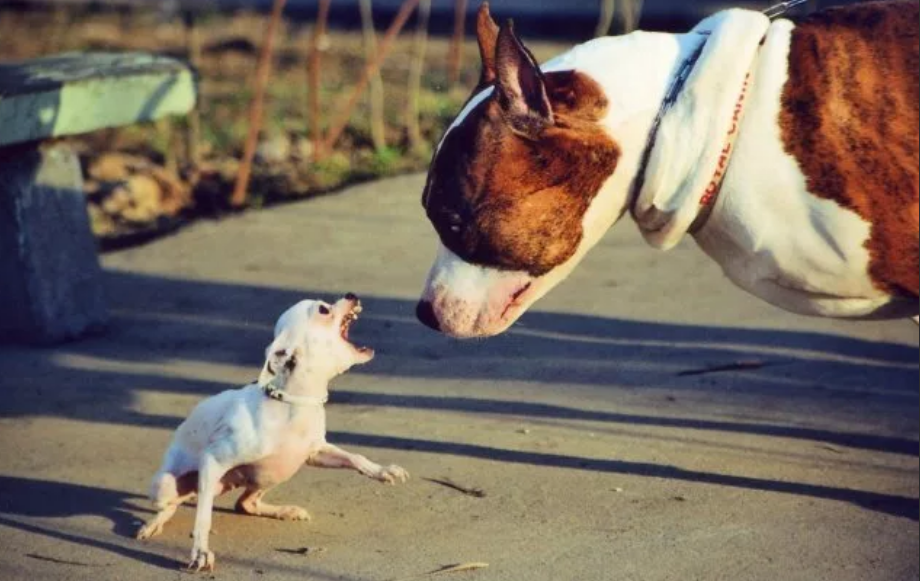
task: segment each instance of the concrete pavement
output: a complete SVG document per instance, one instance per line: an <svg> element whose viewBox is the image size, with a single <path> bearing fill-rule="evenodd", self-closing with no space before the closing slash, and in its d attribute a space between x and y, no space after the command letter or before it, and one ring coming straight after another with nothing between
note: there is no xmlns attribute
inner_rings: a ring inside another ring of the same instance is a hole
<svg viewBox="0 0 920 581"><path fill-rule="evenodd" d="M390 488L344 472L308 468L270 494L272 501L302 503L315 517L311 523L286 523L232 514L233 496L219 499L212 540L220 579L397 580L461 562L486 561L490 568L455 576L462 579L528 581L697 580L901 581L918 578L918 328L910 321L859 323L807 319L779 311L735 289L692 243L665 254L646 247L630 223L617 225L574 275L502 338L463 343L432 333L414 321L413 308L434 251L434 237L420 208L421 175L358 186L337 195L195 225L168 239L103 257L114 321L105 335L50 349L0 348L0 579L188 579L179 569L189 554L193 507L183 508L162 536L140 543L130 536L152 509L143 496L172 431L198 399L254 379L276 315L300 298L359 293L367 308L352 337L377 349L376 361L337 380L328 409L331 441L380 461L400 463L414 475L409 484ZM425 477L483 489L483 498L460 494ZM745 370L711 371L741 363Z"/></svg>

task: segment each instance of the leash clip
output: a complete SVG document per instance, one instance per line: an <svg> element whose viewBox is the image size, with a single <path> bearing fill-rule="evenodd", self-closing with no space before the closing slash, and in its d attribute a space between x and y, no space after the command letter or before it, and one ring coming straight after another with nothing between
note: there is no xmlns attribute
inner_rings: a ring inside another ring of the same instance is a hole
<svg viewBox="0 0 920 581"><path fill-rule="evenodd" d="M788 0L790 1L781 2L770 7L764 10L763 14L772 20L784 14L793 8L794 8L807 2L807 0Z"/></svg>

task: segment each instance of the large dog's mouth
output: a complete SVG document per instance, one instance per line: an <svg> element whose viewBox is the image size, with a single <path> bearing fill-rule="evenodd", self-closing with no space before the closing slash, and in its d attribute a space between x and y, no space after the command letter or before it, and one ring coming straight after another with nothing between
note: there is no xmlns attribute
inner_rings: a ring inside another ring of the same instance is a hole
<svg viewBox="0 0 920 581"><path fill-rule="evenodd" d="M442 245L416 309L416 314L420 322L432 329L453 337L462 338L485 337L496 335L508 329L547 288L536 278L526 272L501 270L468 263Z"/></svg>
<svg viewBox="0 0 920 581"><path fill-rule="evenodd" d="M505 319L510 312L522 305L526 294L531 288L533 286L533 282L529 281L522 286L512 294L505 307L501 315L501 319Z"/></svg>

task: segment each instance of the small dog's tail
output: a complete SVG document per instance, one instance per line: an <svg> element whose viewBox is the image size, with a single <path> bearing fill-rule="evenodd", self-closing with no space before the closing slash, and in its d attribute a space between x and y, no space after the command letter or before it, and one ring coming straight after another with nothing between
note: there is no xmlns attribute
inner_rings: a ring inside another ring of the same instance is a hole
<svg viewBox="0 0 920 581"><path fill-rule="evenodd" d="M159 471L152 480L149 494L157 509L161 510L178 496L177 478L171 473L164 471Z"/></svg>

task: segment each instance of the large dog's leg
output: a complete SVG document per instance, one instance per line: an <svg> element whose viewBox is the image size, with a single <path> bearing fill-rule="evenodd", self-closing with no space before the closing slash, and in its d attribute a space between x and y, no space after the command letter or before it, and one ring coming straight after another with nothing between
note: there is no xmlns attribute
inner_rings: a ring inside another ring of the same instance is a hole
<svg viewBox="0 0 920 581"><path fill-rule="evenodd" d="M348 452L334 445L326 443L315 456L308 459L308 463L315 466L334 468L348 468L353 469L364 475L386 483L392 484L398 482L405 482L409 477L408 471L396 465L382 466L361 455Z"/></svg>
<svg viewBox="0 0 920 581"><path fill-rule="evenodd" d="M282 520L311 520L311 516L306 509L295 505L274 505L262 502L262 498L268 490L256 488L247 488L238 500L235 507L237 511L246 514L256 516L260 516Z"/></svg>

